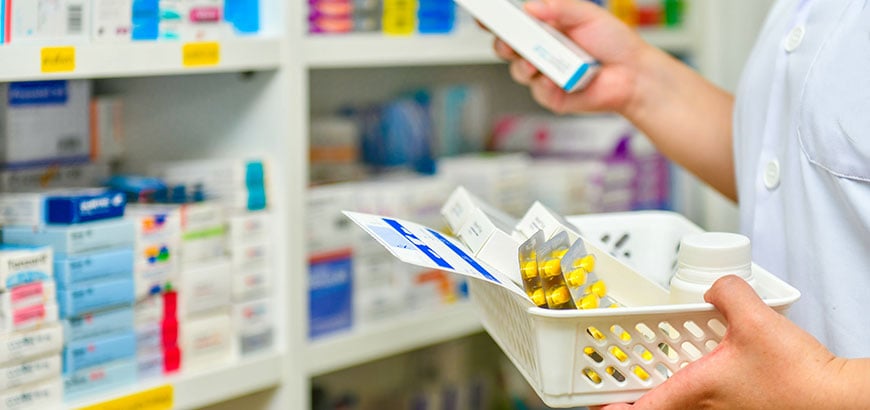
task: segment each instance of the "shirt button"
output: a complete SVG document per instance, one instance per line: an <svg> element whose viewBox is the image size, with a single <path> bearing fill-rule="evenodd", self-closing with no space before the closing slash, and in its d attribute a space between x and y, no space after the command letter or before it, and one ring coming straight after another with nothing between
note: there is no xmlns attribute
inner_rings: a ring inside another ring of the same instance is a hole
<svg viewBox="0 0 870 410"><path fill-rule="evenodd" d="M780 166L778 160L774 159L767 163L764 173L763 177L763 181L765 186L768 190L773 190L777 188L780 182Z"/></svg>
<svg viewBox="0 0 870 410"><path fill-rule="evenodd" d="M785 43L785 49L787 52L791 52L795 50L801 44L805 34L805 29L803 25L799 25L791 30L786 38Z"/></svg>

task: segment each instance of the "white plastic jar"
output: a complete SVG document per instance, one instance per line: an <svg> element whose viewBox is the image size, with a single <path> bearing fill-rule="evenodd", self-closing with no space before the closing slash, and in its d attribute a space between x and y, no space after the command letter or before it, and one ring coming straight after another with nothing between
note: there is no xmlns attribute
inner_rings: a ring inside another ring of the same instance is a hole
<svg viewBox="0 0 870 410"><path fill-rule="evenodd" d="M739 234L719 232L705 232L705 233L685 235L681 240L680 247L677 257L677 268L670 284L670 302L674 304L697 303L704 303L704 295L716 280L724 276L732 274L743 278L755 289L755 281L751 268L751 250L749 238Z"/></svg>

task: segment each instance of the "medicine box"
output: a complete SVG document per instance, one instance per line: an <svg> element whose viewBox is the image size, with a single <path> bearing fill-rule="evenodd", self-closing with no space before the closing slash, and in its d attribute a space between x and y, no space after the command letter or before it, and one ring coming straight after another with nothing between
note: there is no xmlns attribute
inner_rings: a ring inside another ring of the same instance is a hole
<svg viewBox="0 0 870 410"><path fill-rule="evenodd" d="M269 267L272 256L270 245L266 242L251 242L230 249L230 253L233 266L236 271L249 271L255 269L264 269Z"/></svg>
<svg viewBox="0 0 870 410"><path fill-rule="evenodd" d="M62 318L69 318L114 307L130 305L135 301L133 277L129 278L97 282L80 285L75 285L69 288L58 291L57 303L60 307L60 314Z"/></svg>
<svg viewBox="0 0 870 410"><path fill-rule="evenodd" d="M0 364L8 364L13 362L26 360L29 358L44 356L59 353L63 345L63 331L60 325L52 323L37 329L5 334L0 334Z"/></svg>
<svg viewBox="0 0 870 410"><path fill-rule="evenodd" d="M530 16L524 11L522 2L515 0L456 0L457 3L473 15L477 20L510 46L518 53L565 91L570 92L581 89L586 86L598 70L598 64L592 57L564 35L552 27Z"/></svg>
<svg viewBox="0 0 870 410"><path fill-rule="evenodd" d="M239 188L254 187L263 187L267 179L267 168L266 161L262 159L209 159L203 160L180 161L156 164L151 168L152 174L159 176L171 184L202 185L205 190L212 190L222 192L233 191Z"/></svg>
<svg viewBox="0 0 870 410"><path fill-rule="evenodd" d="M232 276L232 293L233 301L239 302L251 300L266 296L270 293L272 278L272 270L252 269L254 270L244 270L234 272Z"/></svg>
<svg viewBox="0 0 870 410"><path fill-rule="evenodd" d="M446 158L439 160L439 173L445 178L455 184L463 186L477 197L508 215L522 215L531 203L528 194L530 182L528 171L532 160L526 153L512 153L510 154L487 155L469 154Z"/></svg>
<svg viewBox="0 0 870 410"><path fill-rule="evenodd" d="M567 233L571 244L579 238L579 229L560 215L540 202L536 201L529 209L517 225L516 229L522 233L525 237L530 237L538 231L543 231L545 238L549 239L558 233L563 231Z"/></svg>
<svg viewBox="0 0 870 410"><path fill-rule="evenodd" d="M11 11L11 37L7 40L11 43L19 43L23 42L47 44L65 44L86 42L89 38L90 28L90 1L84 0L30 0L26 1L15 1Z"/></svg>
<svg viewBox="0 0 870 410"><path fill-rule="evenodd" d="M107 220L67 226L58 226L50 225L38 227L23 227L15 226L3 228L3 240L9 243L51 246L59 259L69 255L120 247L129 247L133 245L134 231L132 222L124 220Z"/></svg>
<svg viewBox="0 0 870 410"><path fill-rule="evenodd" d="M89 155L88 103L90 96L90 82L83 80L51 80L49 81L17 82L0 84L0 164L5 168L23 168L28 166L60 164L74 162L86 162ZM13 9L24 8L35 1L16 2Z"/></svg>
<svg viewBox="0 0 870 410"><path fill-rule="evenodd" d="M137 361L134 357L94 366L67 374L63 376L64 400L68 402L82 397L113 390L119 387L135 383L137 378Z"/></svg>
<svg viewBox="0 0 870 410"><path fill-rule="evenodd" d="M200 314L216 309L228 307L231 303L232 265L227 259L221 261L196 265L185 269L180 276L179 311L179 317L189 317L193 315Z"/></svg>
<svg viewBox="0 0 870 410"><path fill-rule="evenodd" d="M54 274L58 287L62 289L68 289L73 286L95 281L106 281L132 277L134 265L134 256L132 248L128 247L110 249L87 253L62 256L54 261Z"/></svg>
<svg viewBox="0 0 870 410"><path fill-rule="evenodd" d="M132 40L132 13L133 11L132 0L91 0L92 6L92 20L90 37L93 42L97 43L124 42L128 42Z"/></svg>
<svg viewBox="0 0 870 410"><path fill-rule="evenodd" d="M56 287L54 281L49 280L30 283L13 288L4 292L0 292L0 315L9 314L19 310L37 305L54 304L56 297Z"/></svg>
<svg viewBox="0 0 870 410"><path fill-rule="evenodd" d="M64 339L68 342L90 339L129 332L133 330L134 320L133 307L127 306L117 308L104 310L63 319L61 321L63 328Z"/></svg>
<svg viewBox="0 0 870 410"><path fill-rule="evenodd" d="M127 332L119 335L113 335L80 341L72 341L67 343L63 350L64 361L62 370L65 375L74 373L90 367L124 359L135 357L136 351L136 337L134 332Z"/></svg>
<svg viewBox="0 0 870 410"><path fill-rule="evenodd" d="M146 244L156 242L176 242L180 240L181 232L181 207L173 205L130 204L127 208L125 217L134 221L136 232L136 244Z"/></svg>
<svg viewBox="0 0 870 410"><path fill-rule="evenodd" d="M62 363L60 355L56 354L27 360L18 363L0 367L0 391L6 390L16 387L52 378L56 378L61 375Z"/></svg>
<svg viewBox="0 0 870 410"><path fill-rule="evenodd" d="M109 166L105 163L84 163L37 164L0 170L0 192L32 192L46 189L91 187L104 181L109 175Z"/></svg>
<svg viewBox="0 0 870 410"><path fill-rule="evenodd" d="M0 44L6 43L7 31L7 3L6 5L7 0L0 0Z"/></svg>
<svg viewBox="0 0 870 410"><path fill-rule="evenodd" d="M58 320L58 305L52 302L20 308L10 312L0 312L0 333L5 333L25 330L35 328Z"/></svg>
<svg viewBox="0 0 870 410"><path fill-rule="evenodd" d="M231 248L236 247L249 242L268 242L270 239L271 231L270 226L276 222L272 215L266 212L244 212L228 216L228 241Z"/></svg>
<svg viewBox="0 0 870 410"><path fill-rule="evenodd" d="M508 276L517 284L522 283L517 260L517 252L520 245L525 239L521 234L509 226L500 226L497 221L492 219L478 207L472 211L464 224L457 233L458 238L469 247L473 255Z"/></svg>
<svg viewBox="0 0 870 410"><path fill-rule="evenodd" d="M4 291L21 285L35 282L51 280L52 264L53 255L50 247L42 246L32 246L10 245L11 240L4 236L4 244L0 244L0 291Z"/></svg>
<svg viewBox="0 0 870 410"><path fill-rule="evenodd" d="M186 320L180 323L179 343L180 349L183 353L183 366L185 371L196 370L206 367L212 368L216 365L226 363L234 359L233 325L229 314L224 313Z"/></svg>
<svg viewBox="0 0 870 410"><path fill-rule="evenodd" d="M123 215L126 199L122 193L101 189L85 189L81 190L55 191L28 194L22 193L0 194L0 223L7 225L27 225L32 226L46 224L71 224L118 217Z"/></svg>
<svg viewBox="0 0 870 410"><path fill-rule="evenodd" d="M136 354L138 380L142 380L158 377L164 374L165 362L165 356L163 350L159 350Z"/></svg>
<svg viewBox="0 0 870 410"><path fill-rule="evenodd" d="M60 377L56 377L38 383L22 386L5 391L0 391L0 403L2 403L4 410L18 410L51 409L60 408L62 400L63 385Z"/></svg>
<svg viewBox="0 0 870 410"><path fill-rule="evenodd" d="M333 333L350 329L353 324L353 259L349 249L310 256L309 261L308 281L309 285L309 339L315 339Z"/></svg>

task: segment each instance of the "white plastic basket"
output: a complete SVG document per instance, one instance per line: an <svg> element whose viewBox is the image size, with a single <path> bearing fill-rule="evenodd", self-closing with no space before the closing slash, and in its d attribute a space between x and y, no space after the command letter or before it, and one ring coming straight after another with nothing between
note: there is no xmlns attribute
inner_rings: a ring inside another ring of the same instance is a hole
<svg viewBox="0 0 870 410"><path fill-rule="evenodd" d="M608 285L608 293L621 302L632 307L589 310L548 310L535 307L532 303L498 286L482 281L470 281L470 292L485 328L546 404L552 407L574 407L636 400L644 393L663 382L676 371L712 350L721 340L725 331L724 320L711 304L667 305L668 293L666 289L674 264L678 245L683 234L702 231L679 214L657 211L582 216L569 218L580 230L598 261L595 273ZM798 291L753 263L758 292L768 305L783 314L800 295ZM611 251L620 261L608 256Z"/></svg>

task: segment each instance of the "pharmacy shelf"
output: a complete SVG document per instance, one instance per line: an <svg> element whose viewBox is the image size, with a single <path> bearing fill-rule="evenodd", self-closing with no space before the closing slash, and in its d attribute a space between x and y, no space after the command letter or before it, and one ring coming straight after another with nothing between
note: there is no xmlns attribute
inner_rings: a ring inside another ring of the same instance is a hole
<svg viewBox="0 0 870 410"><path fill-rule="evenodd" d="M499 61L492 49L492 36L484 31L473 27L468 29L462 29L452 34L400 36L388 36L378 33L323 35L310 35L303 40L304 63L310 68L347 68L368 67L479 64L495 63Z"/></svg>
<svg viewBox="0 0 870 410"><path fill-rule="evenodd" d="M69 407L74 409L99 405L103 403L159 387L169 385L173 386L173 409L193 409L211 405L281 385L282 359L280 354L272 352L253 356L232 364L194 372L183 372L166 378L146 381L137 385L115 391L97 398L71 403Z"/></svg>
<svg viewBox="0 0 870 410"><path fill-rule="evenodd" d="M13 44L0 46L0 82L58 79L127 77L263 70L277 69L281 65L282 43L280 39L250 37L229 39L214 43L168 42L153 41L116 44L49 45L42 46ZM72 51L74 58L72 66L68 60L59 67L44 66L43 57L45 53L67 59ZM192 54L198 51L212 52L216 47L219 59L215 60ZM56 68L60 69L56 72L45 72Z"/></svg>
<svg viewBox="0 0 870 410"><path fill-rule="evenodd" d="M389 36L378 33L320 35L311 35L303 39L303 62L310 69L413 66L476 64L488 64L500 62L493 52L493 35L475 27L461 29L455 33L440 35ZM660 48L673 52L685 52L693 50L698 40L688 30L683 28L640 29L639 32L646 41Z"/></svg>
<svg viewBox="0 0 870 410"><path fill-rule="evenodd" d="M310 343L306 357L308 361L306 368L310 377L320 375L409 351L480 332L483 328L471 302L463 302L443 307L427 313L411 313L404 317L385 321L386 323L368 326L363 330L359 330Z"/></svg>

